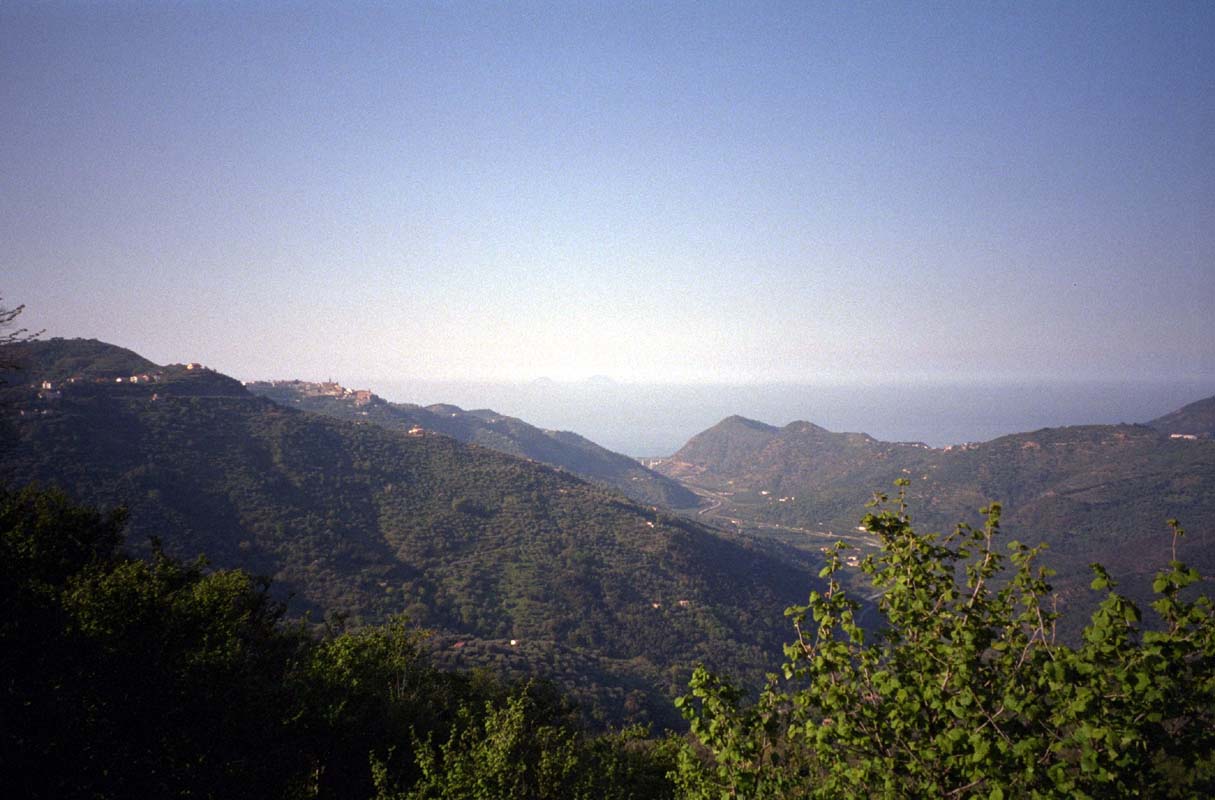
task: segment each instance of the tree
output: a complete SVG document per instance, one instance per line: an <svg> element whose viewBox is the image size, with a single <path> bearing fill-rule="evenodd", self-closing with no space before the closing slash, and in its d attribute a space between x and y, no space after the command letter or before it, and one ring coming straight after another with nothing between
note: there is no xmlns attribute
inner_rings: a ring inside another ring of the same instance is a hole
<svg viewBox="0 0 1215 800"><path fill-rule="evenodd" d="M103 514L75 506L63 493L27 487L15 493L0 489L0 674L0 773L9 792L24 797L231 796L244 793L281 796L301 769L299 750L284 720L293 715L294 696L287 679L311 643L297 631L279 626L283 609L267 595L267 582L238 571L204 571L202 562L182 564L156 551L149 560L129 558L119 550L124 514Z"/></svg>
<svg viewBox="0 0 1215 800"><path fill-rule="evenodd" d="M0 781L8 797L276 797L290 800L359 797L669 798L675 741L649 742L640 728L594 737L580 725L576 710L552 683L536 682L511 687L486 673L447 673L434 670L425 655L424 636L403 618L346 631L331 622L322 635L284 620L284 607L269 595L269 581L238 570L210 570L202 559L185 564L154 548L149 558L134 558L120 549L125 514L80 508L59 490L0 490Z"/></svg>
<svg viewBox="0 0 1215 800"><path fill-rule="evenodd" d="M413 745L420 777L407 793L394 788L386 765L373 752L371 762L378 789L377 800L438 800L442 798L461 798L465 800L498 800L502 798L526 798L530 800L662 800L671 796L671 787L664 774L675 765L670 757L674 740L649 741L645 728L634 727L592 738L579 729L553 687L529 682L500 700L462 706L446 741L435 747L430 739L424 741L415 735Z"/></svg>
<svg viewBox="0 0 1215 800"><path fill-rule="evenodd" d="M796 636L785 649L786 663L752 705L744 705L741 691L705 670L696 670L689 694L679 701L696 742L684 750L674 777L684 798L939 797L1014 797L1211 796L1215 791L1215 618L1209 598L1188 599L1185 592L1200 576L1175 557L1181 530L1173 521L1174 557L1154 581L1157 627L1144 627L1138 607L1116 592L1107 572L1095 564L1092 588L1107 593L1075 647L1055 641L1048 569L1037 565L1041 550L1010 541L1007 556L996 551L1001 507L991 505L983 529L961 526L948 537L915 533L905 506L901 480L897 505L866 516L864 525L881 539L881 553L861 566L880 596L875 609L882 621L874 632L857 623L861 605L844 591L837 577L843 545L836 545L823 572L829 587L788 611Z"/></svg>
<svg viewBox="0 0 1215 800"><path fill-rule="evenodd" d="M17 319L25 309L24 304L11 308L3 306L3 297L0 295L0 347L37 338L43 331L32 333L26 328L18 328L14 330L7 330L14 327Z"/></svg>
<svg viewBox="0 0 1215 800"><path fill-rule="evenodd" d="M3 350L6 346L34 340L44 332L42 331L31 333L28 328L15 328L17 319L26 308L23 304L10 309L3 305L3 297L0 295L0 369L13 369L17 366L5 355Z"/></svg>

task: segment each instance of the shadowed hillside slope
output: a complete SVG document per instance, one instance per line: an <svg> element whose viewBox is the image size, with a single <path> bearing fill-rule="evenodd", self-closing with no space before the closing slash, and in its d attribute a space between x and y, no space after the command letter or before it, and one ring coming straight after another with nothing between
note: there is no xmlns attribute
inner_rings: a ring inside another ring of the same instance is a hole
<svg viewBox="0 0 1215 800"><path fill-rule="evenodd" d="M1215 397L1210 397L1187 405L1178 410L1149 422L1149 426L1166 434L1186 436L1215 437Z"/></svg>
<svg viewBox="0 0 1215 800"><path fill-rule="evenodd" d="M573 653L599 670L573 691L610 719L644 718L647 710L670 707L658 696L678 687L691 664L701 659L753 678L784 637L781 613L817 583L795 553L722 536L707 528L638 504L560 471L437 435L413 436L300 412L250 394L232 379L204 369L152 368L147 383L88 378L44 388L40 354L52 353L51 366L63 363L62 342L25 346L27 368L0 398L0 482L57 484L88 505L130 507L129 537L133 545L159 535L170 552L190 557L205 551L217 566L238 566L273 577L277 585L292 592L291 609L297 614L348 613L356 621L376 621L405 610L416 622L451 633L450 644L483 642L489 665L507 665L494 648L511 647L511 663L561 671L562 653Z"/></svg>

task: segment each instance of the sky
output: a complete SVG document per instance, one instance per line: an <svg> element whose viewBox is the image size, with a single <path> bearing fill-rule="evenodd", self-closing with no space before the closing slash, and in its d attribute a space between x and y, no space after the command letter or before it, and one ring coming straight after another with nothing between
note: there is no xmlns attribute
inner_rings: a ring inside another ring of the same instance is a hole
<svg viewBox="0 0 1215 800"><path fill-rule="evenodd" d="M621 382L910 381L926 379L1210 379L1215 367L1215 3L1093 3L357 3L15 2L0 4L0 289L4 306L27 305L21 322L50 336L95 337L131 348L159 363L198 361L245 380L271 377L519 381L607 376Z"/></svg>

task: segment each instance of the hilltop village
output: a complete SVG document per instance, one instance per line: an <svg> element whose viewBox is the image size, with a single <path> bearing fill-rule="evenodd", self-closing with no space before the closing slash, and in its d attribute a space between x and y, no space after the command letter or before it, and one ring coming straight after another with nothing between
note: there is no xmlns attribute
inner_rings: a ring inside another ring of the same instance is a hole
<svg viewBox="0 0 1215 800"><path fill-rule="evenodd" d="M73 374L63 378L40 377L27 383L10 384L5 390L19 393L16 403L18 415L37 414L46 415L66 397L94 396L103 393L107 396L125 396L157 401L167 394L195 396L231 396L234 381L196 361L182 364L174 364L145 371L117 374L113 371L87 374Z"/></svg>
<svg viewBox="0 0 1215 800"><path fill-rule="evenodd" d="M268 388L288 389L303 397L324 397L351 401L358 407L384 401L368 389L349 389L331 380L323 382L311 382L299 380L275 380L271 381L245 381L244 386L253 393L259 394Z"/></svg>

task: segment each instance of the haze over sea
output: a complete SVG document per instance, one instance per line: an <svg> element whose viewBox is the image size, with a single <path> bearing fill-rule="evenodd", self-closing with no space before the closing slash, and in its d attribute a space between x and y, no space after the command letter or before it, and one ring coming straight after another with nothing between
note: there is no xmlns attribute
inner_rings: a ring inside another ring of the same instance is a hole
<svg viewBox="0 0 1215 800"><path fill-rule="evenodd" d="M1170 380L1099 380L1071 381L757 384L640 384L598 379L576 382L484 383L423 381L371 382L368 387L388 400L421 404L450 403L469 409L489 408L547 429L572 430L607 448L637 457L670 455L695 434L734 414L781 426L798 419L812 422L833 431L859 431L888 441L921 441L936 447L1056 426L1147 422L1196 400L1215 394L1215 378Z"/></svg>

